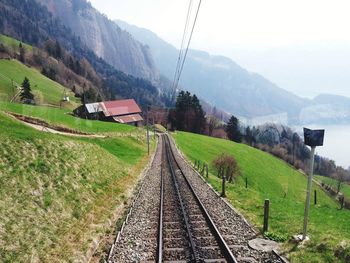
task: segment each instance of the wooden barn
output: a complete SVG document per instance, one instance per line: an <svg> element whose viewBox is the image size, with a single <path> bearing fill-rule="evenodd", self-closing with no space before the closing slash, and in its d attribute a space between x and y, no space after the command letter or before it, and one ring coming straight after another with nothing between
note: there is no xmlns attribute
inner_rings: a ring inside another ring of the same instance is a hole
<svg viewBox="0 0 350 263"><path fill-rule="evenodd" d="M134 99L128 99L124 100L120 100L91 103L83 105L74 110L74 114L80 117L90 119L101 120L122 123L134 125L139 126L143 120L141 116L142 112L140 108L137 104Z"/></svg>

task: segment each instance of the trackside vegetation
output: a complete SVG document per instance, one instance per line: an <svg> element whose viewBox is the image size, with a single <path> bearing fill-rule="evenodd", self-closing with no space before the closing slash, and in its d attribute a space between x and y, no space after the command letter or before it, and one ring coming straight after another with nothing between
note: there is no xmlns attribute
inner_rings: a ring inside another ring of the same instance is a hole
<svg viewBox="0 0 350 263"><path fill-rule="evenodd" d="M221 179L217 178L215 169L210 164L221 153L231 154L236 159L241 174L234 183L226 183L226 198L252 223L262 230L263 218L263 205L265 199L270 199L270 211L269 232L267 236L278 241L284 241L282 248L284 254L293 262L349 262L350 248L350 210L339 210L339 204L331 198L314 183L313 190L317 190L317 205L311 204L309 227L309 234L312 240L301 247L288 241L292 235L300 234L302 230L305 197L306 181L305 175L299 172L283 161L269 154L243 144L240 144L225 140L183 132L177 132L173 134L177 144L191 162L200 161L209 164L209 176L206 180L219 192L221 191ZM246 189L246 179L249 183Z"/></svg>
<svg viewBox="0 0 350 263"><path fill-rule="evenodd" d="M0 110L0 221L0 259L5 262L56 262L89 261L102 237L115 228L113 224L121 214L141 171L148 161L144 130L124 125L116 125L112 128L109 123L91 122L78 125L63 111L42 107L23 105L10 104L14 107L6 106L7 110L20 111L31 116L40 117L45 120L70 126L90 132L108 132L108 138L83 138L51 134L35 130L23 124L2 111L5 107L3 103ZM52 109L55 113L48 114Z"/></svg>
<svg viewBox="0 0 350 263"><path fill-rule="evenodd" d="M338 181L334 179L329 177L321 176L316 175L314 179L320 183L323 183L331 187L336 191L337 187ZM340 192L343 193L346 198L350 199L350 186L348 183L344 183L341 185Z"/></svg>

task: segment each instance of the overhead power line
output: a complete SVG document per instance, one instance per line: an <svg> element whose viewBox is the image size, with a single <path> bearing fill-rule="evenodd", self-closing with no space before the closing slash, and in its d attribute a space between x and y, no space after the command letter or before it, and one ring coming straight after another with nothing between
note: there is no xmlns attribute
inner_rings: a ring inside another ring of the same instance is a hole
<svg viewBox="0 0 350 263"><path fill-rule="evenodd" d="M183 51L184 46L188 30L188 26L191 15L193 0L190 0L190 2L188 8L186 21L182 39L181 44L180 50L175 71L174 76L172 87L172 91L175 90L175 84L177 80L177 76L179 73L181 63L182 59Z"/></svg>
<svg viewBox="0 0 350 263"><path fill-rule="evenodd" d="M184 43L186 39L189 21L191 16L192 6L192 0L191 0L189 5L185 28L183 36L180 50L176 68L174 76L174 80L172 88L173 90L173 100L176 93L181 75L183 70L186 59L193 34L198 17L199 11L201 6L202 0L200 0L197 9L191 31L187 44L185 53L183 53Z"/></svg>

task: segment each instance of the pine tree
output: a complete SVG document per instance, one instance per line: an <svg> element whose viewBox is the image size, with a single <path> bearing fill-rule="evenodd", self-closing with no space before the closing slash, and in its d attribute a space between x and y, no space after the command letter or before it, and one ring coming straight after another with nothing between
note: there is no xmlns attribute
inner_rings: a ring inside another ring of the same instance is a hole
<svg viewBox="0 0 350 263"><path fill-rule="evenodd" d="M54 54L57 59L61 59L62 57L62 49L58 41L56 39L55 46L55 54Z"/></svg>
<svg viewBox="0 0 350 263"><path fill-rule="evenodd" d="M169 121L171 122L172 126L179 130L192 132L196 133L200 133L204 130L206 121L205 118L205 114L199 101L196 95L192 95L188 92L181 91L177 98L176 104L176 108L174 114L170 116Z"/></svg>
<svg viewBox="0 0 350 263"><path fill-rule="evenodd" d="M201 133L204 129L206 123L205 114L203 110L199 100L195 94L194 94L192 98L192 106L194 110L195 114L195 117L192 128L192 132L199 133Z"/></svg>
<svg viewBox="0 0 350 263"><path fill-rule="evenodd" d="M237 142L241 142L242 140L242 135L239 129L239 123L238 119L234 116L232 115L226 127L226 130L228 138L233 141Z"/></svg>
<svg viewBox="0 0 350 263"><path fill-rule="evenodd" d="M249 126L246 128L245 140L248 145L252 146L253 140L253 133Z"/></svg>
<svg viewBox="0 0 350 263"><path fill-rule="evenodd" d="M21 88L22 86L22 91L20 95L21 100L23 103L30 104L34 104L34 96L31 92L31 88L29 79L26 77L25 77L22 83Z"/></svg>

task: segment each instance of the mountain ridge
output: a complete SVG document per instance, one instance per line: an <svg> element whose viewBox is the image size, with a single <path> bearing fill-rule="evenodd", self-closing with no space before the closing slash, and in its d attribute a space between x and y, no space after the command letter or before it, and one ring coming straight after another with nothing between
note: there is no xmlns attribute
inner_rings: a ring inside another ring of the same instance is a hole
<svg viewBox="0 0 350 263"><path fill-rule="evenodd" d="M254 119L260 119L264 121L273 121L283 119L285 124L336 123L350 123L350 98L329 94L321 94L312 99L304 98L298 96L286 90L279 87L274 83L259 74L250 72L243 68L230 58L219 55L211 55L207 52L198 50L189 50L183 73L179 84L190 91L195 93L204 100L226 111L236 115L250 123L255 123ZM121 28L129 32L139 41L150 46L155 62L161 73L172 79L178 55L178 50L173 46L162 39L155 33L150 30L130 24L121 20L114 20Z"/></svg>
<svg viewBox="0 0 350 263"><path fill-rule="evenodd" d="M154 84L158 82L160 78L159 73L156 68L148 47L137 41L128 33L122 30L114 23L96 9L92 7L90 3L85 0L35 0L39 3L44 6L67 27L71 29L74 34L78 36L87 47L94 51L97 56L102 58L111 65L117 69L131 75L149 80Z"/></svg>
<svg viewBox="0 0 350 263"><path fill-rule="evenodd" d="M252 73L241 67L231 59L224 56L211 55L207 52L198 50L189 50L183 73L180 81L180 85L188 90L197 94L203 99L236 115L249 118L286 112L291 121L296 121L298 117L300 109L306 104L306 100L280 88L276 85L257 73ZM123 29L129 32L139 41L150 46L155 62L161 73L169 78L173 76L178 50L173 46L160 38L150 30L137 27L120 20L114 21Z"/></svg>
<svg viewBox="0 0 350 263"><path fill-rule="evenodd" d="M132 76L116 69L101 58L100 58L81 41L70 29L63 25L59 19L54 17L47 9L35 0L27 0L23 2L22 0L0 0L0 33L10 36L23 42L30 44L41 49L46 49L49 41L57 43L67 50L71 55L63 58L68 66L78 73L87 60L99 76L100 80L96 83L104 92L104 97L108 99L134 97L141 106L152 104L160 106L166 105L169 101L165 94L159 92L159 89L152 85L150 81ZM72 54L75 58L73 60L71 56ZM85 77L91 78L89 74Z"/></svg>

